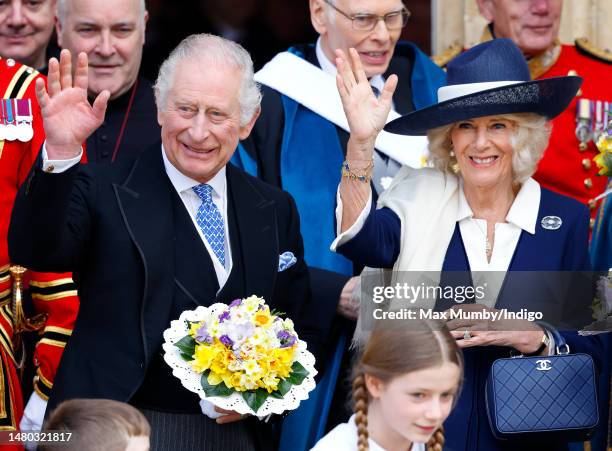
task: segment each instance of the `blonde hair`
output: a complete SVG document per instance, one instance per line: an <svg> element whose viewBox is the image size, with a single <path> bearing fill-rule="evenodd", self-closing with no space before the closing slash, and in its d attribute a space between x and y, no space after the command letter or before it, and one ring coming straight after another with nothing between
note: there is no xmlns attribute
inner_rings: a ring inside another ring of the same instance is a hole
<svg viewBox="0 0 612 451"><path fill-rule="evenodd" d="M442 323L431 321L414 321L409 329L374 329L371 334L353 370L352 387L352 398L358 437L358 451L365 451L369 449L368 440L369 436L367 419L369 396L365 381L365 374L373 375L385 384L397 377L411 372L433 367L448 362L456 364L461 372L460 386L463 375L463 359L462 354L450 332ZM444 433L441 426L432 436L426 447L428 451L442 451L444 443ZM410 348L410 353L405 352Z"/></svg>
<svg viewBox="0 0 612 451"><path fill-rule="evenodd" d="M106 399L72 399L61 403L51 414L44 426L43 431L49 431L60 432L65 431L74 433L68 442L48 443L39 445L39 449L43 451L78 451L82 450L95 451L124 451L128 445L129 440L134 437L150 436L150 425L142 413L131 405L122 402Z"/></svg>
<svg viewBox="0 0 612 451"><path fill-rule="evenodd" d="M516 130L511 141L513 149L512 163L513 175L513 183L521 184L534 174L548 144L551 131L550 122L544 117L534 113L519 113L517 114L506 114L498 116L516 124ZM453 150L450 135L457 122L432 129L428 131L430 160L435 168L444 172L457 172L457 158L450 153Z"/></svg>

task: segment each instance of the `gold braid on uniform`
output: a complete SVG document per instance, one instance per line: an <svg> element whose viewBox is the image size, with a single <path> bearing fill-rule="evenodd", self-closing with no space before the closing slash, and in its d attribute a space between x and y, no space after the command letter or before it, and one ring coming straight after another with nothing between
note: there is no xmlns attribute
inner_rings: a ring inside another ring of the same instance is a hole
<svg viewBox="0 0 612 451"><path fill-rule="evenodd" d="M444 430L441 425L434 433L428 442L426 446L427 451L442 451L445 443Z"/></svg>
<svg viewBox="0 0 612 451"><path fill-rule="evenodd" d="M463 50L463 46L460 42L456 41L448 47L441 53L437 55L432 56L431 59L436 65L444 69L448 63L455 57L460 54Z"/></svg>
<svg viewBox="0 0 612 451"><path fill-rule="evenodd" d="M583 37L575 40L575 45L577 50L581 53L594 58L600 61L611 64L612 62L612 50L605 48L601 48L595 45L587 38Z"/></svg>
<svg viewBox="0 0 612 451"><path fill-rule="evenodd" d="M358 451L369 451L367 421L368 399L368 395L365 383L365 378L363 373L359 373L354 377L352 387L353 409L356 415L355 417L355 421L357 428L358 439L357 446Z"/></svg>

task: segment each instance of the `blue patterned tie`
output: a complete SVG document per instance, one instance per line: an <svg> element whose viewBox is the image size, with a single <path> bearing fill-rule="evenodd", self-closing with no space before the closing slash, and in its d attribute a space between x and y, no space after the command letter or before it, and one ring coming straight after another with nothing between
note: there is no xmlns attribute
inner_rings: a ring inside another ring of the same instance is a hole
<svg viewBox="0 0 612 451"><path fill-rule="evenodd" d="M193 187L193 191L198 195L202 202L196 214L196 221L215 254L223 266L225 266L225 251L224 247L225 241L224 221L219 210L212 199L212 187L207 184L201 184Z"/></svg>

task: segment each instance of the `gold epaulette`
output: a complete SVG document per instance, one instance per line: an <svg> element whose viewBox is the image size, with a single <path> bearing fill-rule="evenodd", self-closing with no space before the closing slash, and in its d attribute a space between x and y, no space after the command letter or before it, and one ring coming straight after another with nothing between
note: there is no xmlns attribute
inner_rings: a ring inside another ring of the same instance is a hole
<svg viewBox="0 0 612 451"><path fill-rule="evenodd" d="M21 98L24 96L25 92L35 78L39 75L38 71L28 66L16 62L12 59L7 59L2 62L8 67L17 66L16 70L1 97L5 99L14 98Z"/></svg>
<svg viewBox="0 0 612 451"><path fill-rule="evenodd" d="M581 53L607 63L612 64L612 51L608 49L601 48L595 45L586 37L582 37L575 40L575 45L577 49Z"/></svg>
<svg viewBox="0 0 612 451"><path fill-rule="evenodd" d="M434 63L440 67L444 67L455 57L460 54L463 50L463 46L459 42L455 41L455 42L440 54L432 56L431 58Z"/></svg>

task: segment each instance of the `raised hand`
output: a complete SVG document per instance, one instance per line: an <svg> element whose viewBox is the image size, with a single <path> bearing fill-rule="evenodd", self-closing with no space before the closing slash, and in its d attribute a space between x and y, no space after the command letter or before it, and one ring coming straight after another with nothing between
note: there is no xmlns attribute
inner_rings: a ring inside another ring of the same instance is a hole
<svg viewBox="0 0 612 451"><path fill-rule="evenodd" d="M384 128L392 103L392 97L397 85L397 75L391 75L387 80L379 97L375 96L367 78L357 51L351 47L348 58L342 50L336 50L336 66L338 71L336 78L337 86L350 129L350 141L367 154L372 152L377 135Z"/></svg>
<svg viewBox="0 0 612 451"><path fill-rule="evenodd" d="M40 78L36 83L36 95L40 106L46 137L46 148L49 159L68 159L77 156L80 152L80 146L103 122L107 103L110 96L109 91L102 91L96 98L92 107L87 99L88 73L88 62L86 53L80 53L77 58L77 62L73 81L71 55L68 50L62 50L59 63L55 57L49 61L48 91Z"/></svg>

